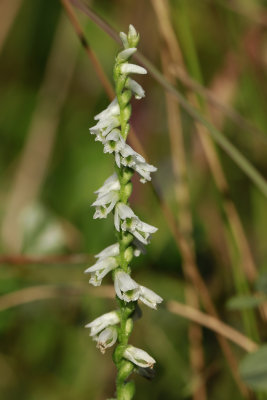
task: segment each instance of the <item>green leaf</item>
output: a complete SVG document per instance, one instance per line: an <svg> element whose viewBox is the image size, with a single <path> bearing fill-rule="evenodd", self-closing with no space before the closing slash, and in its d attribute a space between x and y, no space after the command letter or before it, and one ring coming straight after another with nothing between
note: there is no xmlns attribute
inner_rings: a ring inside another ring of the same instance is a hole
<svg viewBox="0 0 267 400"><path fill-rule="evenodd" d="M239 366L239 370L241 377L248 386L254 390L267 392L267 345L264 345L255 352L247 355L241 362Z"/></svg>
<svg viewBox="0 0 267 400"><path fill-rule="evenodd" d="M228 301L226 305L228 309L235 310L241 310L250 308L254 308L261 304L267 300L265 296L256 297L254 296L244 295L242 296L236 296L232 298Z"/></svg>

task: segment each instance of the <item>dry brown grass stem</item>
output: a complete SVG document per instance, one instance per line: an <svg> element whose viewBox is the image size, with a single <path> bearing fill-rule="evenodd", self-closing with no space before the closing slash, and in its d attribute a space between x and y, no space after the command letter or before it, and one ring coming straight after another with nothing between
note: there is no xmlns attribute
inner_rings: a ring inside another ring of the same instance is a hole
<svg viewBox="0 0 267 400"><path fill-rule="evenodd" d="M211 106L215 108L233 121L241 130L249 132L250 134L257 135L258 139L265 143L267 140L264 133L257 127L247 120L238 112L219 98L215 92L211 89L205 87L196 81L191 77L188 74L181 65L171 64L170 67L173 73L185 87L192 91L201 95Z"/></svg>
<svg viewBox="0 0 267 400"><path fill-rule="evenodd" d="M32 117L26 141L16 171L13 184L10 193L6 211L3 222L2 230L3 240L8 250L16 253L20 251L22 238L18 223L19 216L24 207L35 201L46 177L52 153L59 121L59 116L65 101L73 74L77 58L78 50L71 35L69 24L64 15L62 15L59 21L52 47L48 60L43 81L39 90L37 104Z"/></svg>
<svg viewBox="0 0 267 400"><path fill-rule="evenodd" d="M248 352L252 352L257 350L258 346L255 342L238 331L229 326L218 319L206 314L202 312L197 309L185 304L180 303L176 301L168 301L166 305L167 310L175 314L195 322L221 335L230 340L234 343Z"/></svg>
<svg viewBox="0 0 267 400"><path fill-rule="evenodd" d="M67 296L80 296L85 294L89 296L114 300L114 287L110 285L103 285L96 290L90 287L86 284L76 283L78 284L71 283L73 284L67 286L45 285L34 286L25 288L0 296L0 311L4 311L18 306L36 301ZM211 330L228 339L243 349L248 352L253 352L258 348L257 344L238 331L223 322L188 305L175 301L170 300L166 304L165 308L170 312L201 325Z"/></svg>
<svg viewBox="0 0 267 400"><path fill-rule="evenodd" d="M179 249L180 249L183 260L188 265L187 272L195 288L199 293L202 302L208 313L217 318L218 317L216 309L210 296L209 291L197 268L195 260L190 247L178 228L171 211L162 194L160 187L154 180L152 184L153 190L158 200L167 224L172 234ZM220 345L228 361L234 376L243 394L247 392L240 380L237 371L237 362L226 340L219 335L217 337ZM68 0L83 10L88 15L92 18L96 18L96 16L88 9L83 7L79 1L73 0ZM139 144L137 149L141 154L146 155L136 135L135 135L133 131L129 137L129 141L134 137L135 142ZM116 35L115 38L112 30L111 30L110 34L117 40Z"/></svg>
<svg viewBox="0 0 267 400"><path fill-rule="evenodd" d="M170 66L175 65L181 65L185 70L185 66L182 54L170 20L170 14L169 5L167 0L151 0L151 2L155 12L161 37L170 55L169 64ZM229 194L228 186L218 159L213 142L207 132L205 127L198 123L196 123L196 128L203 146L216 182L223 195L224 203L229 221L230 224L233 224L232 214L229 214L229 209L231 212L234 206L229 197L224 198L225 193ZM234 356L226 341L222 345L232 371L241 390L244 394L246 391L237 374L237 364ZM208 300L208 307L212 307L207 309L213 316L217 316L216 311L211 303ZM198 102L195 94L191 94L191 98L193 98L194 106L198 106ZM171 70L172 74L172 80L168 79L173 84L175 70ZM251 263L247 263L246 266L249 267L249 271L251 274ZM198 282L202 287L203 291L205 284ZM235 237L235 238L240 246L240 239ZM229 208L228 203L231 202L231 210ZM236 231L236 227L234 223L234 234ZM174 108L171 112L178 112ZM222 190L222 183L224 184L223 191ZM192 269L196 268L195 263ZM190 266L190 261L188 265Z"/></svg>
<svg viewBox="0 0 267 400"><path fill-rule="evenodd" d="M90 46L82 30L78 20L74 12L73 11L69 1L67 0L60 0L67 14L69 19L75 30L81 42L81 43L89 57L94 67L95 71L105 90L109 97L113 99L114 95L112 86L107 78L105 73L98 59L93 51Z"/></svg>
<svg viewBox="0 0 267 400"><path fill-rule="evenodd" d="M0 29L0 53L8 35L17 15L21 5L22 1L23 0L2 0L0 3L0 14L1 18Z"/></svg>
<svg viewBox="0 0 267 400"><path fill-rule="evenodd" d="M219 159L214 143L207 130L202 124L196 123L196 130L200 139L217 187L221 195L224 211L234 239L238 248L241 259L240 268L243 268L246 275L250 281L254 281L257 276L257 271L245 233L236 208L231 198L228 184ZM152 4L157 7L157 16L158 24L162 36L172 57L172 65L178 65L181 69L186 70L185 65L177 38L176 37L171 23L168 2L165 0L152 0ZM193 105L198 108L199 104L197 97L194 93L190 93L190 99Z"/></svg>
<svg viewBox="0 0 267 400"><path fill-rule="evenodd" d="M178 225L181 233L187 241L193 253L195 248L192 236L192 220L190 198L188 184L187 169L182 127L179 104L175 98L167 91L165 91L166 103L168 122L168 130L170 141L171 157L174 176L174 189L176 197L176 201L178 210ZM202 331L201 326L191 323L188 330L190 347L190 358L192 369L199 384L194 387L193 400L204 400L207 398L206 393L205 382L202 378L204 367L204 353L202 343ZM164 44L161 48L161 57L164 76L173 84L175 84L175 80L169 68L171 57ZM193 290L188 287L187 296L187 304L197 306L198 300ZM183 269L186 280L190 282L188 278L186 261L183 259Z"/></svg>

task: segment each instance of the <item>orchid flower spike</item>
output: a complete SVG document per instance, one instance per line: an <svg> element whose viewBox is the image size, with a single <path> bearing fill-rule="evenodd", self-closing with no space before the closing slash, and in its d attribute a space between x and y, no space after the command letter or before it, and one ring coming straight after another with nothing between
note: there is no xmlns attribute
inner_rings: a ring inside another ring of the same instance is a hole
<svg viewBox="0 0 267 400"><path fill-rule="evenodd" d="M131 78L131 74L143 75L147 74L146 69L139 65L131 63L130 59L136 53L139 40L139 35L133 25L130 25L128 33L121 32L120 37L124 48L117 54L113 71L116 96L106 108L95 116L95 125L90 128L90 133L103 145L103 152L114 159L115 171L95 193L96 199L92 205L95 209L94 219L106 218L110 213L114 214L114 223L117 242L107 247L95 256L96 262L85 270L85 274L90 274L89 283L95 286L101 285L103 278L111 272L117 301L119 307L117 311L112 311L101 316L86 325L90 330L90 335L97 344L97 348L103 353L117 342L113 355L113 360L118 370L116 382L116 399L109 400L133 399L134 385L133 381L127 381L132 372L139 372L143 375L151 377L155 360L145 351L128 344L128 340L133 328L134 321L141 316L138 300L153 309L157 309L157 307L163 300L160 296L150 289L138 284L130 275L130 264L133 258L145 252L145 247L150 241L151 235L157 231L156 227L140 220L129 205L129 198L132 191L132 177L135 172L140 176L140 181L144 183L151 180L151 173L155 172L157 168L146 162L145 158L126 143L130 126L129 122L132 111L130 101L132 97L140 101L145 95L145 91L140 84Z"/></svg>

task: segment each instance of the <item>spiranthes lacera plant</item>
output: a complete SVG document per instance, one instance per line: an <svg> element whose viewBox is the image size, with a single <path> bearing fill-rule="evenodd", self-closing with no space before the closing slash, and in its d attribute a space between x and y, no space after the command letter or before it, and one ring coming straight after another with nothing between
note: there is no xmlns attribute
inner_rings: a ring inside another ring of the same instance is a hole
<svg viewBox="0 0 267 400"><path fill-rule="evenodd" d="M117 54L114 69L114 77L116 93L116 97L105 110L95 116L96 125L89 129L96 141L102 142L105 153L113 154L115 161L115 171L96 192L96 201L92 204L95 208L94 218L106 218L108 214L113 213L117 242L108 247L96 255L96 263L84 271L90 275L90 283L95 286L99 286L106 275L111 271L113 279L118 305L118 309L102 315L90 323L86 327L90 328L90 334L102 353L116 343L116 347L113 354L113 359L118 371L116 383L116 400L129 400L133 398L135 389L133 381L128 381L129 376L135 371L145 376L150 376L150 372L156 361L146 352L129 344L128 340L133 328L133 321L138 315L138 300L155 310L158 304L162 302L162 298L151 290L137 283L131 276L131 269L130 264L134 256L139 256L150 239L152 233L156 232L157 228L142 221L134 212L129 205L128 200L132 190L131 178L136 171L139 175L142 183L151 180L150 173L156 171L155 167L147 163L143 157L132 149L126 142L127 135L130 129L129 120L131 113L130 101L133 95L136 99L142 99L145 95L143 88L129 76L133 74L147 74L146 70L142 67L129 62L130 57L136 52L139 36L134 27L130 24L128 35L120 33L124 49Z"/></svg>

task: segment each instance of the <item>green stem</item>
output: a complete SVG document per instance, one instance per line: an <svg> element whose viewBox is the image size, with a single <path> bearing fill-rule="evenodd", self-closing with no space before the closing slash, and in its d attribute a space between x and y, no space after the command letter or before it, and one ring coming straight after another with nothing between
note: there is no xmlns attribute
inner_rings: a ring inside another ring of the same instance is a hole
<svg viewBox="0 0 267 400"><path fill-rule="evenodd" d="M118 303L120 315L120 326L118 329L118 336L117 345L114 351L113 359L117 369L116 388L116 396L117 400L130 400L134 397L135 386L133 381L126 382L134 369L134 364L124 359L123 355L128 343L129 337L133 329L133 321L132 316L136 307L136 301L132 302L126 302L116 297ZM129 102L132 96L132 92L124 88L128 76L120 73L120 64L117 60L114 67L114 73L115 89L120 109L120 119L121 135L125 141L130 127L128 122L131 114L131 106ZM130 274L130 269L129 264L133 257L133 249L130 245L134 237L128 232L121 231L117 233L117 239L119 244L120 254L120 264L119 268L125 272ZM120 197L119 202L126 204L132 191L132 185L131 180L133 173L132 168L124 167L118 168L115 163L115 169L120 182Z"/></svg>

